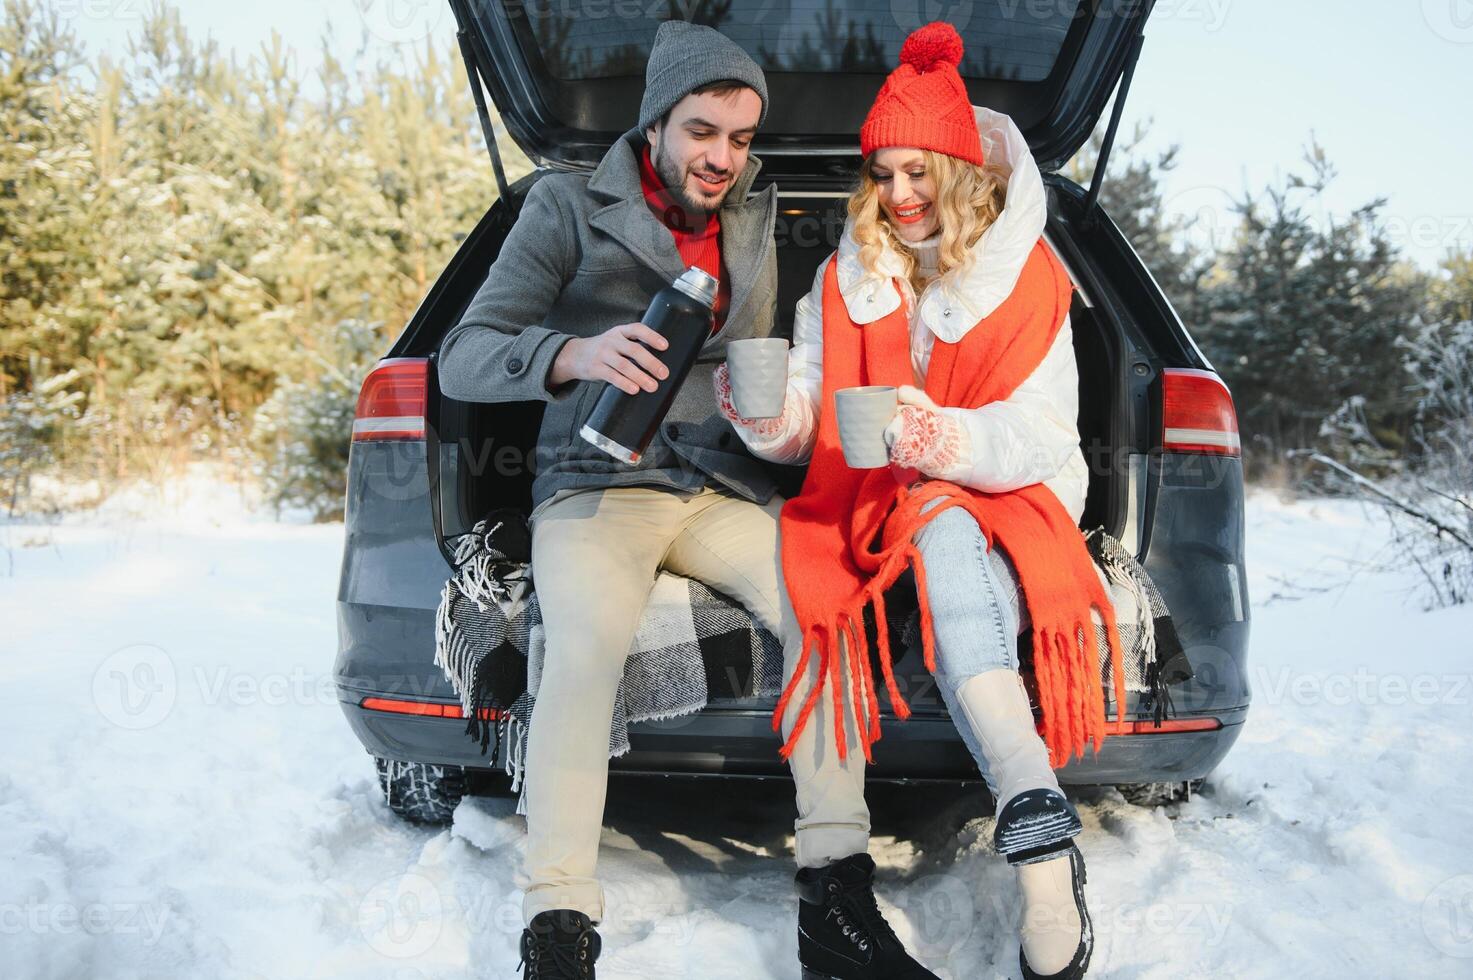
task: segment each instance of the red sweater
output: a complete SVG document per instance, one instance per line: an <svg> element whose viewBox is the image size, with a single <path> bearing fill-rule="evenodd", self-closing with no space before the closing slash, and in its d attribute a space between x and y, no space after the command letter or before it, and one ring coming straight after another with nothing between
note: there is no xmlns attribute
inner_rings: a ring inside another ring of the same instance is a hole
<svg viewBox="0 0 1473 980"><path fill-rule="evenodd" d="M686 266L697 266L718 280L718 290L714 308L714 331L722 329L730 298L730 284L727 276L723 274L719 237L720 229L718 214L690 213L674 198L657 175L650 156L650 147L646 143L640 157L641 187L647 204L656 218L671 231L678 251Z"/></svg>

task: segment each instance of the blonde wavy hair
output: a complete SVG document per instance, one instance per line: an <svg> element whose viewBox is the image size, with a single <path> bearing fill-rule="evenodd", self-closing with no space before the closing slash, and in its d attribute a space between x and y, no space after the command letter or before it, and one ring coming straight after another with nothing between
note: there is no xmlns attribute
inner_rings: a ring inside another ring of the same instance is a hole
<svg viewBox="0 0 1473 980"><path fill-rule="evenodd" d="M932 150L921 149L927 175L933 177L941 238L938 259L938 278L969 266L974 259L971 248L998 216L1006 202L1007 172L994 163L983 166ZM858 183L848 199L847 209L854 222L853 234L860 247L860 262L868 272L875 272L886 243L902 258L905 277L918 295L923 285L916 256L883 213L879 199L879 188L871 172L875 154L869 155L860 166Z"/></svg>

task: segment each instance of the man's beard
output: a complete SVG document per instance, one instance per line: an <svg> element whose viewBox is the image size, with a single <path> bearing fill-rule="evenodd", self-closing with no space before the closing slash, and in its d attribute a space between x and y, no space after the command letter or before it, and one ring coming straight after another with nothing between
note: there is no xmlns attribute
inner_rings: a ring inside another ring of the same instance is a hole
<svg viewBox="0 0 1473 980"><path fill-rule="evenodd" d="M729 180L721 196L712 204L691 199L686 190L687 172L680 168L665 152L663 142L651 156L657 175L673 198L687 213L709 215L715 213L725 201L725 193L731 188Z"/></svg>

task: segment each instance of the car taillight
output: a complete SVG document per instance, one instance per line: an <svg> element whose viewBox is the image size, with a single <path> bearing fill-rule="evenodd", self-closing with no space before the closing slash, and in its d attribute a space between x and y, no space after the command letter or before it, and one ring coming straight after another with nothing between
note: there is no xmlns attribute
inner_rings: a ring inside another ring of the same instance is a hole
<svg viewBox="0 0 1473 980"><path fill-rule="evenodd" d="M1208 717L1204 718L1167 719L1158 724L1152 721L1127 721L1125 734L1136 735L1182 732L1214 731L1222 728L1222 722L1216 718Z"/></svg>
<svg viewBox="0 0 1473 980"><path fill-rule="evenodd" d="M394 713L433 717L456 718L465 718L464 713L460 705L403 699L369 696L361 699L360 706L364 709ZM480 708L477 713L479 718L490 720L498 720L505 714L501 709L491 708Z"/></svg>
<svg viewBox="0 0 1473 980"><path fill-rule="evenodd" d="M422 358L393 358L381 361L364 381L358 398L352 432L352 441L416 440L424 438L428 361Z"/></svg>
<svg viewBox="0 0 1473 980"><path fill-rule="evenodd" d="M1164 428L1162 443L1164 451L1202 453L1241 456L1241 447L1237 421L1231 394L1219 376L1211 371L1192 369L1167 369L1163 372Z"/></svg>

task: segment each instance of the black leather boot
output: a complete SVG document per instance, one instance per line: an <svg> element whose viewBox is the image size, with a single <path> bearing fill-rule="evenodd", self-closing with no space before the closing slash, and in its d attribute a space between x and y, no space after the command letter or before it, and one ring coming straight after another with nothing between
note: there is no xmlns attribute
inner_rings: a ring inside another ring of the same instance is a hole
<svg viewBox="0 0 1473 980"><path fill-rule="evenodd" d="M600 938L587 915L574 910L558 909L539 913L524 930L521 940L521 964L525 980L595 980L594 965L602 948Z"/></svg>
<svg viewBox="0 0 1473 980"><path fill-rule="evenodd" d="M937 976L923 967L909 955L879 910L873 889L874 861L867 853L858 853L818 869L801 869L796 877L799 893L799 949L803 980L938 980Z"/></svg>

